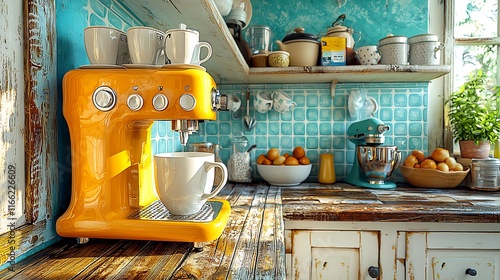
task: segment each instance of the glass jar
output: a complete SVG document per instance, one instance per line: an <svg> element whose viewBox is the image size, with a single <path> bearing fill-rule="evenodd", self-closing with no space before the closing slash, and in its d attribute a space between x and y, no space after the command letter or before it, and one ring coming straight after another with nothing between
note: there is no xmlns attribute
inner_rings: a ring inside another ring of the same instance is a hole
<svg viewBox="0 0 500 280"><path fill-rule="evenodd" d="M495 191L500 190L500 159L487 158L489 159L472 159L470 175L470 179L468 185L471 189L490 191Z"/></svg>
<svg viewBox="0 0 500 280"><path fill-rule="evenodd" d="M250 154L248 151L249 146L248 139L244 136L236 136L231 141L231 154L228 163L228 180L236 182L251 182L252 180L250 162Z"/></svg>

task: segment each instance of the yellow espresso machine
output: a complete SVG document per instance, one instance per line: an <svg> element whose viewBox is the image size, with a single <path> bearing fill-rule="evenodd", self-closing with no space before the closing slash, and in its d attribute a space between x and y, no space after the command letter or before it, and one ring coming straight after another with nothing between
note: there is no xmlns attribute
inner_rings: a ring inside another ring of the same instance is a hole
<svg viewBox="0 0 500 280"><path fill-rule="evenodd" d="M56 222L57 233L64 237L75 237L80 244L94 238L194 242L196 247L220 237L230 215L230 204L224 200L211 200L196 214L188 216L171 215L158 198L154 184L154 164L151 146L151 128L154 120L171 120L172 129L180 133L181 144L186 145L190 133L198 130L198 122L202 120L215 120L217 111L226 109L226 96L219 93L211 76L201 69L182 69L161 68L155 69L79 69L68 72L63 79L63 113L69 127L72 163L72 189L70 205L64 214Z"/></svg>

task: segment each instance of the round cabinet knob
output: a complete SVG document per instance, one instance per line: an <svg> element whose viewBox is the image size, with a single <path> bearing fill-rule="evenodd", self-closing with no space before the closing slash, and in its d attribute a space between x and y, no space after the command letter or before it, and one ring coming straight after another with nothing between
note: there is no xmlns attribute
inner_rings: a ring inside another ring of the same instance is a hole
<svg viewBox="0 0 500 280"><path fill-rule="evenodd" d="M471 268L467 268L465 272L465 274L471 276L475 276L477 275L477 271L476 270Z"/></svg>
<svg viewBox="0 0 500 280"><path fill-rule="evenodd" d="M138 94L132 94L128 97L127 102L127 104L130 109L134 111L137 111L141 109L143 105L143 98Z"/></svg>
<svg viewBox="0 0 500 280"><path fill-rule="evenodd" d="M94 92L92 98L95 107L100 110L103 111L108 111L112 109L115 105L116 103L116 95L112 89L108 87L98 87Z"/></svg>
<svg viewBox="0 0 500 280"><path fill-rule="evenodd" d="M193 95L189 94L183 94L180 98L180 105L184 110L189 111L193 110L196 104L196 100Z"/></svg>
<svg viewBox="0 0 500 280"><path fill-rule="evenodd" d="M166 109L168 105L168 100L166 96L162 94L156 94L153 98L153 107L158 111L162 111Z"/></svg>
<svg viewBox="0 0 500 280"><path fill-rule="evenodd" d="M378 278L380 276L380 272L378 267L372 266L371 265L368 269L368 273L370 277L374 278Z"/></svg>

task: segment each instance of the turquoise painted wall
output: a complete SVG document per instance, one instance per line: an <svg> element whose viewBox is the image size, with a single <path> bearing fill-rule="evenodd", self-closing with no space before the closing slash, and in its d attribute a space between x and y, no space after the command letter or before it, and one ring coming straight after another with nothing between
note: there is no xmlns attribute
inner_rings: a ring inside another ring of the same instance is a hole
<svg viewBox="0 0 500 280"><path fill-rule="evenodd" d="M321 37L341 14L346 14L344 25L351 27L356 31L361 32L361 40L356 46L376 45L378 41L389 33L410 37L419 34L426 33L428 29L428 0L388 0L384 1L362 0L347 0L346 4L339 8L337 0L251 0L252 6L252 16L248 26L257 25L268 25L274 33L274 39L280 39L293 31L295 27L304 27L307 33L311 33ZM345 0L341 0L344 4Z"/></svg>

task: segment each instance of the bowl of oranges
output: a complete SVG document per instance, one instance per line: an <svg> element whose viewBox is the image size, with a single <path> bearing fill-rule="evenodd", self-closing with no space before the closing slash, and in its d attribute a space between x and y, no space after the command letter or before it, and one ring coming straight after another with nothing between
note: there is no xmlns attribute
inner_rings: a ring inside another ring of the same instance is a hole
<svg viewBox="0 0 500 280"><path fill-rule="evenodd" d="M261 177L271 185L284 186L291 186L298 185L304 181L310 174L312 166L309 159L305 154L305 151L300 145L294 148L293 153L285 153L281 154L279 150L275 148L271 148L264 154L259 155L256 160L257 165L257 169Z"/></svg>
<svg viewBox="0 0 500 280"><path fill-rule="evenodd" d="M470 170L467 170L451 156L448 150L443 148L436 148L431 154L427 156L420 150L413 150L411 154L407 156L403 163L399 168L402 175L408 183L414 186L428 188L456 188L465 178Z"/></svg>

